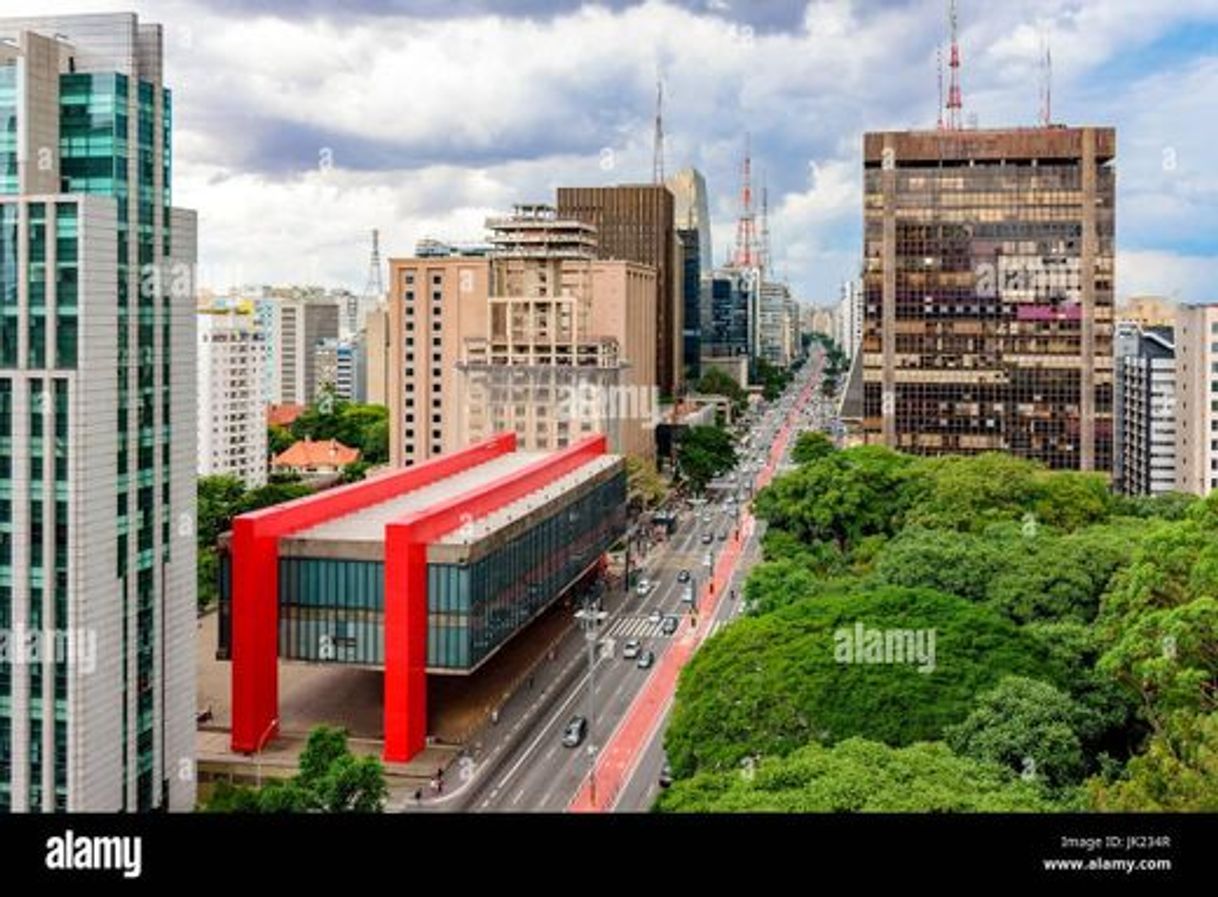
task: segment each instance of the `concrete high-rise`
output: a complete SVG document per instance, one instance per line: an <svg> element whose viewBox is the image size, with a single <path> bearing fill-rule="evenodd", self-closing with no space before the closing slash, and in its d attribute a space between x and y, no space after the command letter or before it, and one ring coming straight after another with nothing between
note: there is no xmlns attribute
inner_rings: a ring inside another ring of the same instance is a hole
<svg viewBox="0 0 1218 897"><path fill-rule="evenodd" d="M163 29L128 13L0 19L0 494L0 626L28 634L42 649L0 670L0 810L45 811L191 810L195 800L196 510L195 215L171 206L172 96L163 83Z"/></svg>
<svg viewBox="0 0 1218 897"><path fill-rule="evenodd" d="M392 260L388 322L390 459L395 466L409 465L441 453L452 453L490 435L513 431L523 449L562 449L590 433L605 433L613 450L648 457L654 454L654 424L658 402L655 369L655 273L634 262L597 260L595 227L574 219L561 219L550 206L518 206L514 214L488 221L493 241L488 254L444 254L449 248L422 257Z"/></svg>
<svg viewBox="0 0 1218 897"><path fill-rule="evenodd" d="M1005 451L1059 468L1110 471L1112 463L1112 371L1115 130L1108 128L1049 128L1017 130L950 130L870 133L864 136L864 408L867 439L917 454Z"/></svg>
<svg viewBox="0 0 1218 897"><path fill-rule="evenodd" d="M1159 494L1175 490L1177 470L1176 378L1173 333L1171 327L1142 327L1126 323L1117 325L1114 352L1114 454L1113 486L1128 495Z"/></svg>
<svg viewBox="0 0 1218 897"><path fill-rule="evenodd" d="M490 266L486 256L454 254L389 259L388 356L388 392L386 405L389 411L390 463L394 466L408 466L453 449L455 444L445 442L445 433L454 440L458 429L448 423L459 412L456 361L461 357L463 338L467 333L484 332L487 326Z"/></svg>
<svg viewBox="0 0 1218 897"><path fill-rule="evenodd" d="M590 224L596 229L597 255L599 259L632 261L656 270L658 295L655 325L656 337L656 368L660 393L676 397L683 385L684 327L683 269L680 244L677 238L673 193L663 184L602 187L560 187L557 192L557 215L563 219L577 219Z"/></svg>
<svg viewBox="0 0 1218 897"><path fill-rule="evenodd" d="M1175 324L1176 366L1176 397L1175 406L1177 469L1175 490L1205 496L1218 486L1218 304L1182 304L1177 306Z"/></svg>
<svg viewBox="0 0 1218 897"><path fill-rule="evenodd" d="M262 392L266 352L263 335L251 305L200 310L198 316L198 458L197 469L200 476L225 475L239 477L249 489L264 485L267 480L267 437L266 408Z"/></svg>
<svg viewBox="0 0 1218 897"><path fill-rule="evenodd" d="M339 334L340 304L335 298L304 296L292 297L280 296L268 300L271 329L268 339L274 349L271 360L277 369L270 379L276 391L269 397L272 404L310 404L316 399L318 379L316 347L326 339L337 340Z"/></svg>

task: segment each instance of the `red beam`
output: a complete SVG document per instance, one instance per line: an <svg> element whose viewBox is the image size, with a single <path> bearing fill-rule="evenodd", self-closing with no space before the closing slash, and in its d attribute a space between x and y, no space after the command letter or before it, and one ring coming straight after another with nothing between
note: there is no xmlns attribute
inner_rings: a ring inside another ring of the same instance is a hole
<svg viewBox="0 0 1218 897"><path fill-rule="evenodd" d="M481 518L559 479L607 451L607 437L597 434L504 476L475 492L459 495L427 509L417 511L386 526L384 610L385 643L384 728L385 737L384 760L394 762L407 762L425 747L427 723L426 684L428 609L426 552L429 544L471 519Z"/></svg>
<svg viewBox="0 0 1218 897"><path fill-rule="evenodd" d="M460 451L373 478L235 517L232 529L232 751L253 752L278 732L277 705L278 541L280 537L394 498L487 462L515 450L515 434L507 432Z"/></svg>

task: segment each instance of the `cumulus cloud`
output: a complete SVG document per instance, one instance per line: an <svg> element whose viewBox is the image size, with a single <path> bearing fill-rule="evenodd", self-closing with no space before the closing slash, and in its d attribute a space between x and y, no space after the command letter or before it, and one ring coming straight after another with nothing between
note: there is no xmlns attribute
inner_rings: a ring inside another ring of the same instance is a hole
<svg viewBox="0 0 1218 897"><path fill-rule="evenodd" d="M936 57L945 29L942 0L618 0L596 3L556 0L364 0L342 6L312 0L133 0L141 16L166 25L167 79L175 93L175 202L200 210L203 277L222 287L231 270L253 281L312 279L359 289L366 275L367 230L380 227L386 253L407 254L421 235L476 239L486 214L517 202L551 199L556 185L649 181L655 76L665 80L667 168L696 165L708 178L717 260L732 241L745 133L751 134L755 174L768 184L775 260L803 299L830 301L840 280L856 271L861 247L861 136L864 131L934 125ZM1057 119L1118 126L1118 238L1122 253L1118 293L1158 276L1185 290L1203 288L1196 271L1215 255L1218 187L1206 156L1218 136L1211 112L1218 85L1218 54L1194 35L1218 33L1218 0L1147 4L1139 0L1028 0L1020 5L961 2L965 101L982 125L1032 125L1037 111L1037 62L1042 34L1053 46ZM5 0L6 14L39 13L45 0ZM76 11L106 11L111 0L78 0Z"/></svg>

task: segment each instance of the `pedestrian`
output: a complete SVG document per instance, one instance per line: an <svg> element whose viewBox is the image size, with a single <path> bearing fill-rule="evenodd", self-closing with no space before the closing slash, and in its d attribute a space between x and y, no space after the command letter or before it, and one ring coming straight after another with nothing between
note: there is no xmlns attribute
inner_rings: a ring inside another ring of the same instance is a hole
<svg viewBox="0 0 1218 897"><path fill-rule="evenodd" d="M531 674L528 679L528 689L532 690L534 686L534 678Z"/></svg>
<svg viewBox="0 0 1218 897"><path fill-rule="evenodd" d="M438 793L442 794L443 790L443 781L442 779L438 781L438 785L437 789Z"/></svg>
<svg viewBox="0 0 1218 897"><path fill-rule="evenodd" d="M494 708L496 709L492 709L491 716L491 721L493 725L497 725L499 718L498 708Z"/></svg>
<svg viewBox="0 0 1218 897"><path fill-rule="evenodd" d="M421 804L422 796L423 796L421 787L415 791L414 798L417 805Z"/></svg>
<svg viewBox="0 0 1218 897"><path fill-rule="evenodd" d="M430 788L433 792L438 791L438 782L434 777L430 782Z"/></svg>

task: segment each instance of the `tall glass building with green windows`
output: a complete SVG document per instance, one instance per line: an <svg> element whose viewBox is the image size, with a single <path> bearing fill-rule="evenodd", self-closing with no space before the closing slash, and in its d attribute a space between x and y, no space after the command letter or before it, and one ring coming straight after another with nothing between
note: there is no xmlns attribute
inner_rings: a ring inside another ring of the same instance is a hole
<svg viewBox="0 0 1218 897"><path fill-rule="evenodd" d="M8 649L0 659L0 810L40 812L192 809L194 802L195 452L194 289L196 229L194 214L170 206L172 98L163 85L162 29L129 13L0 20L0 625Z"/></svg>

